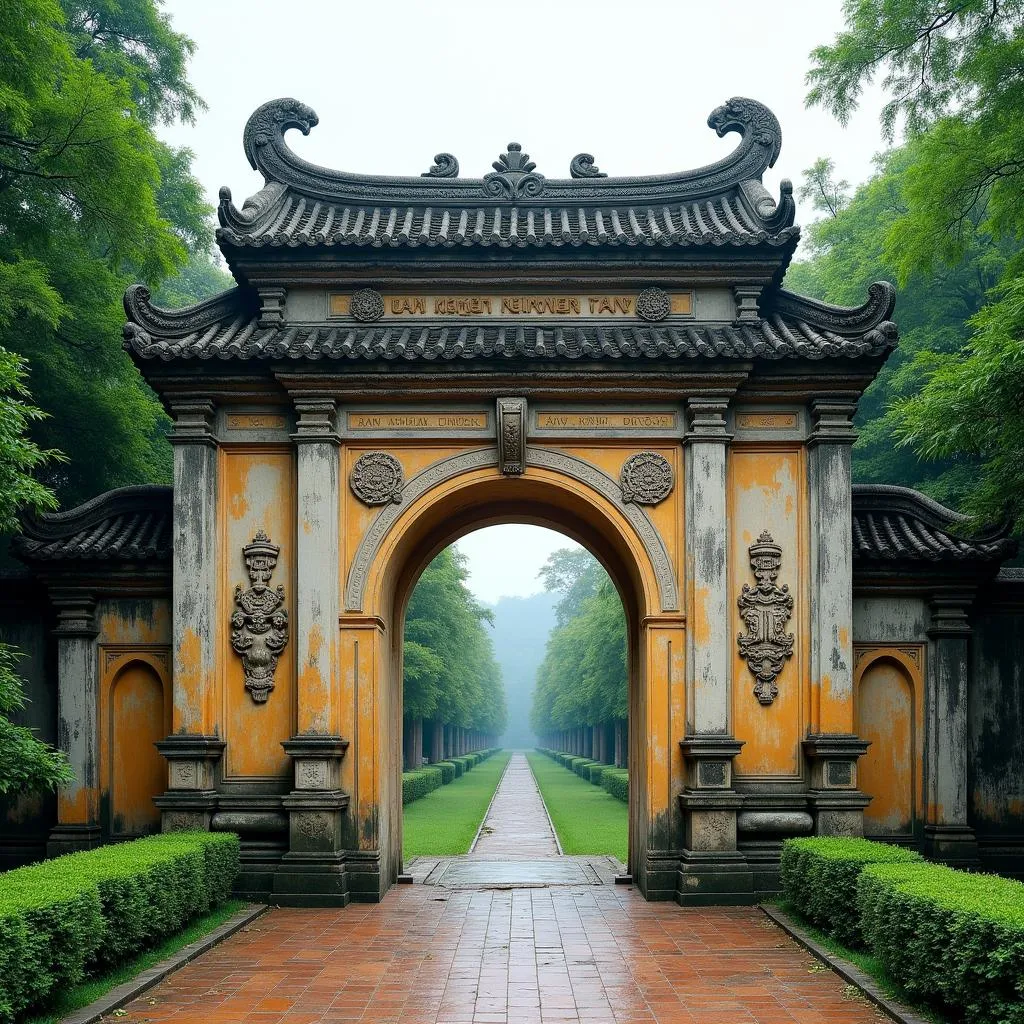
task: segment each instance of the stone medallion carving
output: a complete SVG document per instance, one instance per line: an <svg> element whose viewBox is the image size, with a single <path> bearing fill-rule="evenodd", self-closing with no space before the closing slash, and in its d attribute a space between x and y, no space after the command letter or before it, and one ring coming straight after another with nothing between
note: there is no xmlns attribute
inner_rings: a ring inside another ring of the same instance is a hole
<svg viewBox="0 0 1024 1024"><path fill-rule="evenodd" d="M385 310L383 298L380 293L373 289L366 288L355 291L351 296L349 310L351 316L359 321L368 322L374 321L383 316Z"/></svg>
<svg viewBox="0 0 1024 1024"><path fill-rule="evenodd" d="M793 656L794 634L784 632L793 610L794 600L787 585L779 587L776 582L781 566L782 550L766 529L749 549L750 564L757 582L756 587L744 584L737 603L747 632L738 635L739 651L755 678L754 694L762 705L770 706L778 695L777 679L787 658Z"/></svg>
<svg viewBox="0 0 1024 1024"><path fill-rule="evenodd" d="M353 466L349 481L351 490L360 501L369 506L383 505L391 503L401 504L404 484L404 474L400 462L393 456L385 452L375 451L366 453L359 457Z"/></svg>
<svg viewBox="0 0 1024 1024"><path fill-rule="evenodd" d="M281 549L272 543L264 531L259 530L251 543L242 548L251 586L244 590L239 584L235 589L234 599L237 607L231 618L231 646L242 658L245 685L255 703L265 703L274 685L274 676L278 659L288 641L288 618L284 605L284 588L279 585L272 591L269 584Z"/></svg>
<svg viewBox="0 0 1024 1024"><path fill-rule="evenodd" d="M299 832L306 838L312 840L324 839L329 834L330 826L327 816L313 812L304 812L297 815L296 825Z"/></svg>
<svg viewBox="0 0 1024 1024"><path fill-rule="evenodd" d="M667 292L660 288L650 287L641 291L636 298L636 311L638 316L647 321L659 321L664 319L671 313L671 299Z"/></svg>
<svg viewBox="0 0 1024 1024"><path fill-rule="evenodd" d="M667 497L673 488L674 478L672 467L666 458L655 452L645 451L636 454L627 459L620 472L620 484L623 502L645 505L656 505Z"/></svg>
<svg viewBox="0 0 1024 1024"><path fill-rule="evenodd" d="M505 475L521 475L525 468L526 400L522 398L497 399L497 423L500 472Z"/></svg>

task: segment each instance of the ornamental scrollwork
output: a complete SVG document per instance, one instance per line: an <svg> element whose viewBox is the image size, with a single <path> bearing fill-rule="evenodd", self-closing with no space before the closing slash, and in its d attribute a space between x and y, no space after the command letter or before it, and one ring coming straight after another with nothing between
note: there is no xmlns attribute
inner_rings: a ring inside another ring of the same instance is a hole
<svg viewBox="0 0 1024 1024"><path fill-rule="evenodd" d="M580 153L573 157L570 164L570 174L573 179L586 178L606 178L609 176L605 172L601 172L599 168L595 163L595 157L588 153Z"/></svg>
<svg viewBox="0 0 1024 1024"><path fill-rule="evenodd" d="M624 463L620 472L620 485L623 502L627 504L654 505L664 500L671 492L674 482L674 475L671 465L665 457L655 452L645 451L629 457Z"/></svg>
<svg viewBox="0 0 1024 1024"><path fill-rule="evenodd" d="M641 291L636 298L636 311L638 316L647 321L655 322L665 319L671 313L671 299L667 292L660 288L650 287Z"/></svg>
<svg viewBox="0 0 1024 1024"><path fill-rule="evenodd" d="M354 292L350 298L349 313L355 319L365 322L372 322L382 317L385 311L383 298L380 293L373 289L365 288Z"/></svg>
<svg viewBox="0 0 1024 1024"><path fill-rule="evenodd" d="M762 705L770 706L778 695L777 679L787 658L793 655L794 635L784 630L793 613L794 599L785 583L780 589L776 582L781 566L782 550L766 529L749 549L750 564L757 582L755 587L745 584L737 601L746 632L738 635L739 651L755 678L754 694Z"/></svg>
<svg viewBox="0 0 1024 1024"><path fill-rule="evenodd" d="M513 142L508 144L507 152L503 154L492 165L495 171L483 177L483 190L486 195L498 198L506 197L511 199L536 197L542 193L545 183L545 177L535 172L536 164L529 159L529 154L522 152L522 146L518 143Z"/></svg>
<svg viewBox="0 0 1024 1024"><path fill-rule="evenodd" d="M439 177L444 178L449 177L453 178L459 176L459 163L457 159L453 154L442 152L435 155L434 162L427 172L422 172L421 177Z"/></svg>
<svg viewBox="0 0 1024 1024"><path fill-rule="evenodd" d="M274 676L279 657L288 642L288 619L284 604L284 587L279 585L273 591L269 585L281 548L271 543L266 533L260 529L251 543L244 546L242 550L251 585L247 590L236 585L234 597L237 608L231 618L231 646L242 658L245 686L255 703L264 704L274 686Z"/></svg>
<svg viewBox="0 0 1024 1024"><path fill-rule="evenodd" d="M351 490L360 501L369 506L384 505L391 503L401 504L404 485L404 473L400 462L393 456L385 452L376 451L363 454L354 463L349 480Z"/></svg>

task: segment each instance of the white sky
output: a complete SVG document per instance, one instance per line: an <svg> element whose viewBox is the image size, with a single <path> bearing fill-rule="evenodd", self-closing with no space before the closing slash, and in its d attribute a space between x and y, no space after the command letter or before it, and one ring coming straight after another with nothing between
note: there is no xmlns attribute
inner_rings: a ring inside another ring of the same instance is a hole
<svg viewBox="0 0 1024 1024"><path fill-rule="evenodd" d="M704 123L713 108L736 94L766 102L783 124L783 153L764 181L775 195L781 178L798 179L818 156L832 156L841 176L858 183L870 174L872 155L883 148L878 119L881 101L874 90L846 130L821 110L804 109L804 78L811 48L830 41L842 24L840 0L701 0L516 0L512 3L450 0L166 0L174 25L198 43L189 76L210 107L193 126L172 126L162 132L169 142L194 149L194 169L214 205L220 185L230 185L237 205L263 185L242 152L241 135L246 119L261 102L290 95L315 108L321 121L308 138L291 132L290 145L307 160L356 173L420 174L438 151L453 152L467 177L482 177L510 140L520 142L547 177L567 177L571 156L588 151L602 170L617 176L686 170L719 159L736 147L738 135L719 139ZM537 592L536 572L551 550L571 542L535 527L510 526L481 531L459 543L471 559L474 588L482 599Z"/></svg>

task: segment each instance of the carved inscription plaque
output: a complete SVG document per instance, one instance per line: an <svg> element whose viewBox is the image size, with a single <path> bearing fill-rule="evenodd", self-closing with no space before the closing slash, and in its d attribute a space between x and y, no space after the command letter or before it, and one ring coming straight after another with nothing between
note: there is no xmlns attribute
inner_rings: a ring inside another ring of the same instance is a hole
<svg viewBox="0 0 1024 1024"><path fill-rule="evenodd" d="M668 412L647 413L635 412L620 412L604 413L552 411L537 413L537 428L544 430L571 429L656 429L661 428L672 429L675 425L675 416Z"/></svg>
<svg viewBox="0 0 1024 1024"><path fill-rule="evenodd" d="M347 417L348 429L353 431L368 430L440 430L463 429L487 429L489 419L484 411L465 412L382 413L358 412L348 412Z"/></svg>
<svg viewBox="0 0 1024 1024"><path fill-rule="evenodd" d="M286 427L286 420L283 415L265 414L229 414L226 419L227 430L239 430L280 429Z"/></svg>
<svg viewBox="0 0 1024 1024"><path fill-rule="evenodd" d="M637 292L600 292L523 294L515 293L467 294L415 294L381 293L383 312L377 315L382 319L439 318L501 318L510 319L539 318L658 319L669 316L689 318L693 316L694 302L692 291L661 292L656 288ZM333 317L355 316L352 295L331 292L328 302L328 316ZM650 293L656 291L665 298L655 317L650 314Z"/></svg>
<svg viewBox="0 0 1024 1024"><path fill-rule="evenodd" d="M797 415L793 413L739 413L736 418L737 427L744 429L776 430L794 429L797 425Z"/></svg>

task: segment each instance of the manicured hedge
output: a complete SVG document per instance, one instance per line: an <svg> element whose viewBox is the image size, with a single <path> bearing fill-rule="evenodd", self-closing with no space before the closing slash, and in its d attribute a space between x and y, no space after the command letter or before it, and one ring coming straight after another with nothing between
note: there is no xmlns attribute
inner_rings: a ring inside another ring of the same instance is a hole
<svg viewBox="0 0 1024 1024"><path fill-rule="evenodd" d="M613 796L622 801L628 803L628 770L619 768L606 768L601 775L601 786Z"/></svg>
<svg viewBox="0 0 1024 1024"><path fill-rule="evenodd" d="M864 867L857 884L857 900L861 915L861 930L867 944L889 974L909 992L935 1004L957 1008L964 1019L979 1024L1022 1024L1024 1020L1024 884L1003 877L965 872L937 864L878 864Z"/></svg>
<svg viewBox="0 0 1024 1024"><path fill-rule="evenodd" d="M402 801L404 805L421 798L436 789L461 777L473 767L494 754L499 747L450 758L446 761L425 765L421 768L402 773Z"/></svg>
<svg viewBox="0 0 1024 1024"><path fill-rule="evenodd" d="M884 863L906 864L923 861L920 855L911 850L860 838L817 837L786 840L783 845L780 867L780 879L785 899L802 915L824 931L846 944L857 945L861 942L859 914L856 895L859 875L866 865Z"/></svg>
<svg viewBox="0 0 1024 1024"><path fill-rule="evenodd" d="M442 783L446 785L453 781L462 772L457 773L458 766L453 762L449 761L441 761L439 762L434 762L432 766L441 770L442 774Z"/></svg>
<svg viewBox="0 0 1024 1024"><path fill-rule="evenodd" d="M189 920L228 898L239 864L239 837L226 833L189 832L162 835L66 856L0 874L0 1022L10 1022L30 1008L44 1003L57 990L78 984L91 973L128 958L177 931Z"/></svg>
<svg viewBox="0 0 1024 1024"><path fill-rule="evenodd" d="M615 767L608 764L596 762L589 766L587 778L588 776L590 783L601 786L602 776L604 770Z"/></svg>

